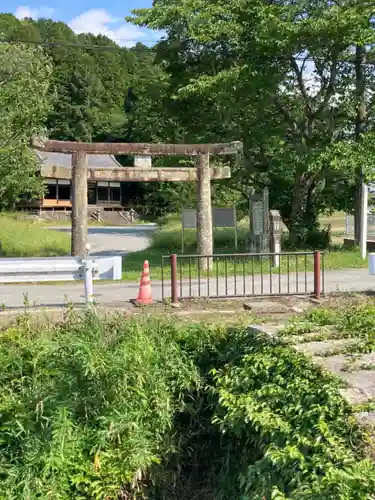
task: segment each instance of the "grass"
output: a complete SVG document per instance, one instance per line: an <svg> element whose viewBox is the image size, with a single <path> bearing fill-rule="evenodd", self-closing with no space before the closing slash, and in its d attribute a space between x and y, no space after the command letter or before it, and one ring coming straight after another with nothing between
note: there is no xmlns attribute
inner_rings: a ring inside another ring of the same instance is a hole
<svg viewBox="0 0 375 500"><path fill-rule="evenodd" d="M332 243L342 245L345 234L346 228L346 216L345 212L336 212L331 215L327 217L322 217L320 221L322 227L330 225L331 231Z"/></svg>
<svg viewBox="0 0 375 500"><path fill-rule="evenodd" d="M18 220L11 214L0 214L0 255L3 257L47 257L68 255L70 250L70 236L65 233L44 230L37 222Z"/></svg>
<svg viewBox="0 0 375 500"><path fill-rule="evenodd" d="M159 229L154 233L151 245L148 249L125 256L123 260L123 280L139 280L144 261L148 259L151 270L151 279L160 280L163 274L166 279L170 278L170 270L169 261L165 259L164 269L162 269L162 256L168 256L175 253L181 255L181 226L178 216L169 216L160 221ZM255 259L243 258L232 259L216 258L211 276L235 275L269 273L304 272L305 268L308 272L313 271L313 255L300 255L296 261L295 257L282 256L280 264L280 269L273 267L267 257L260 262ZM361 259L359 249L355 248L347 249L337 244L332 246L331 251L325 252L324 261L324 270L332 270L358 268L367 268L367 262ZM236 253L234 246L234 229L215 229L214 234L214 254ZM198 259L184 259L178 271L183 278L191 277L196 278L199 273ZM240 221L238 228L238 252L247 253L248 221ZM185 254L195 255L197 251L196 244L196 230L185 230L184 236L185 244ZM206 277L207 273L202 271L202 275Z"/></svg>
<svg viewBox="0 0 375 500"><path fill-rule="evenodd" d="M68 234L60 232L48 231L43 228L47 223L17 220L15 214L2 214L0 218L0 231L1 253L2 257L35 257L69 255L70 239ZM170 268L168 259L165 260L165 267L162 271L162 256L167 256L174 253L181 254L181 226L179 216L167 216L161 221L159 227L153 236L152 243L148 249L127 255L123 260L123 279L133 281L139 279L144 261L148 259L151 269L151 277L155 280L162 279L162 272L167 280L170 276ZM246 274L273 273L301 272L313 270L313 255L305 256L298 256L297 262L295 257L282 257L280 269L273 268L268 259L264 259L260 262L254 259L227 259L219 258L215 260L211 276L238 275ZM358 249L345 249L337 245L330 252L326 252L324 259L324 266L326 270L357 268L364 268L368 263L361 259ZM234 246L234 231L230 229L217 229L214 233L214 249L217 254L236 253ZM186 279L189 275L196 278L199 273L199 264L197 259L186 259L179 270L179 274ZM238 252L247 252L248 221L244 220L238 224ZM185 230L185 254L196 254L196 230ZM342 214L334 214L330 219L322 220L322 223L332 222L332 228L340 229L343 218Z"/></svg>
<svg viewBox="0 0 375 500"><path fill-rule="evenodd" d="M330 225L331 227L332 234L337 235L344 234L346 229L346 216L345 212L339 211L341 212L335 212L331 215L330 216L322 217L320 221L321 225L321 226Z"/></svg>

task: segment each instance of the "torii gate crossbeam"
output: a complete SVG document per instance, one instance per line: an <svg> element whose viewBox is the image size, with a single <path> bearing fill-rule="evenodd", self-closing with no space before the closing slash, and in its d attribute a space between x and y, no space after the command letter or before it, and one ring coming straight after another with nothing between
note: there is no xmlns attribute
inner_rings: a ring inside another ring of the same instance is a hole
<svg viewBox="0 0 375 500"><path fill-rule="evenodd" d="M127 182L131 181L146 182L155 181L164 182L169 181L178 182L197 181L197 211L198 251L199 255L213 255L211 189L211 179L222 179L231 177L229 167L210 168L210 155L228 155L239 154L242 150L242 142L237 142L218 144L173 144L89 143L51 140L35 136L32 140L32 147L40 151L72 154L72 169L53 167L48 167L48 177L72 178L72 232L71 255L76 256L85 256L87 251L87 192L88 178L100 180L100 175L109 175L114 179ZM88 168L87 154L105 154L116 155L125 154L143 158L154 156L191 156L197 158L197 168L178 168L128 167L109 169L105 169L105 174L98 169L93 170ZM207 260L202 258L202 266L207 267Z"/></svg>

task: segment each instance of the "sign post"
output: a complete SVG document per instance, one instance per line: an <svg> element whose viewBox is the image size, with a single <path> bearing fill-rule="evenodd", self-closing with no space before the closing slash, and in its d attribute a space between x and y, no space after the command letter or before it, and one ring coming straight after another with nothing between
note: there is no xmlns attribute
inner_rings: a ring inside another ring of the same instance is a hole
<svg viewBox="0 0 375 500"><path fill-rule="evenodd" d="M235 249L237 253L238 247L238 239L237 222L237 216L236 205L234 205L233 209L234 227L235 248Z"/></svg>
<svg viewBox="0 0 375 500"><path fill-rule="evenodd" d="M235 206L231 208L219 208L213 207L212 212L213 228L234 228L234 241L235 249L238 249L237 217L236 208ZM182 227L181 236L181 248L182 254L184 253L185 243L184 244L185 234L185 229L197 229L197 209L182 209L181 216L181 223Z"/></svg>
<svg viewBox="0 0 375 500"><path fill-rule="evenodd" d="M183 255L184 253L184 249L185 245L184 241L185 237L185 229L197 229L197 210L193 209L183 209L181 215L182 230L181 235L181 250Z"/></svg>

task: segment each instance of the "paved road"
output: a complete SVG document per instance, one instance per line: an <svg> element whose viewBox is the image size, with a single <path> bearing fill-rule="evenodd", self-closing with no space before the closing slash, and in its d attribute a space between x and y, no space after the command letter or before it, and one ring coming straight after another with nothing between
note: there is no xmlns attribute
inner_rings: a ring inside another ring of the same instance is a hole
<svg viewBox="0 0 375 500"><path fill-rule="evenodd" d="M132 252L144 250L149 244L151 234L156 228L156 224L141 224L130 227L117 226L97 226L88 228L88 238L91 248L90 252L99 255L123 255ZM49 227L48 229L65 232L70 232L70 227L60 227Z"/></svg>
<svg viewBox="0 0 375 500"><path fill-rule="evenodd" d="M0 303L9 308L18 308L23 307L25 293L27 295L30 306L37 307L44 307L61 306L69 302L79 305L83 303L83 285L74 283L61 285L3 285L0 289ZM327 271L325 277L325 292L346 291L362 291L375 290L375 277L369 275L366 269ZM96 299L99 304L115 306L133 299L137 296L139 283L133 282L95 284ZM209 286L211 295L224 295L226 291L233 294L236 290L238 296L242 294L244 284L240 278L235 282L233 278L229 278L227 282L221 277L217 284L216 279L211 279ZM280 281L278 275L273 276L271 291L270 286L271 281L268 275L263 275L263 293L278 293L279 289L283 292L287 292L288 282L286 276L282 276ZM298 290L296 277L290 278L289 284L290 292L301 293L305 291L305 275L301 273L298 278ZM198 295L199 287L202 295L207 294L207 281L202 280L200 284L194 279L191 286L192 295ZM154 299L162 299L162 289L160 281L154 281L152 287ZM254 276L254 292L259 294L262 290L261 276ZM245 286L246 293L251 294L253 289L253 279L247 276ZM306 284L308 292L313 290L313 274L308 272ZM190 291L189 283L183 282L182 287L183 295L187 295ZM166 285L165 296L170 296L170 289Z"/></svg>

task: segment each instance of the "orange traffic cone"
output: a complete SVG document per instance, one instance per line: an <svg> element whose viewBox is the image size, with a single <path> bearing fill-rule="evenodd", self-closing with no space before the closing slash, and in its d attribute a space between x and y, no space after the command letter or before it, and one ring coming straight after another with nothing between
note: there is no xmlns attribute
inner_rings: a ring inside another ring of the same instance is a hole
<svg viewBox="0 0 375 500"><path fill-rule="evenodd" d="M148 261L145 261L144 264L140 282L139 292L136 301L137 304L142 305L152 304L153 300L151 290L151 285L150 276L149 265Z"/></svg>

